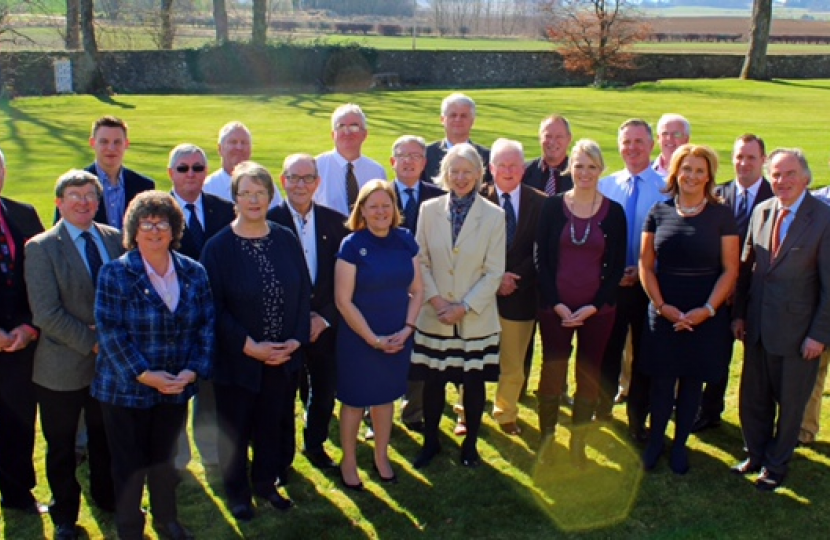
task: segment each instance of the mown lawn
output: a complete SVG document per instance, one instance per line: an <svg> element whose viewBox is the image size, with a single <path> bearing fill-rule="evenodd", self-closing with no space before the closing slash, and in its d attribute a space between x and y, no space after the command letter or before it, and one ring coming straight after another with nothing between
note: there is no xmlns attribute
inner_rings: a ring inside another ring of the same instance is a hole
<svg viewBox="0 0 830 540"><path fill-rule="evenodd" d="M830 415L823 418L826 429L815 448L798 450L786 488L773 495L757 493L748 481L729 474L728 467L742 457L735 391L741 359L737 348L723 428L692 438L692 472L678 479L664 466L644 477L640 472L637 453L624 436L624 408L615 409L615 422L599 428L589 439L589 454L597 463L581 473L570 469L565 448L569 436L567 416L544 465L534 461L537 433L533 402L524 403L521 413L522 438L507 438L488 417L480 446L486 465L473 472L456 465L457 440L451 433L453 422L449 411L444 423L444 454L422 473L409 465L421 438L395 425L392 457L402 483L386 488L371 476L371 443L361 444L359 459L369 492L357 494L340 490L336 475L319 474L299 455L288 492L299 506L285 515L262 509L252 523L238 527L224 506L219 478L207 477L197 461L179 489L181 519L203 539L237 538L452 538L597 538L824 538L830 523L830 458ZM85 166L93 159L87 140L91 120L106 113L122 116L131 126L127 165L157 178L160 188L169 189L165 171L167 151L186 140L207 148L213 169L219 165L215 150L217 128L232 118L245 122L254 132L254 156L277 174L285 154L300 151L316 153L330 148L329 115L336 106L349 100L361 104L368 115L370 134L364 153L386 164L393 139L404 133L416 133L432 140L440 137L439 106L447 91L419 91L335 95L145 96L27 98L0 103L0 144L9 164L3 195L35 203L45 223L51 222L54 179L68 168ZM692 140L712 145L724 160L718 180L730 179L729 154L734 137L749 131L762 135L770 146L802 146L808 154L818 186L828 183L826 112L830 103L830 81L778 81L769 83L700 80L651 83L624 89L533 89L469 90L479 107L474 139L487 145L500 136L522 140L529 156L537 155L536 131L539 119L555 111L570 118L575 136L596 138L605 151L610 171L622 166L615 149L616 127L628 117L641 116L655 123L662 112L681 112L692 121ZM0 527L0 536L11 539L52 537L49 519L26 518L6 512ZM115 537L112 519L83 505L81 521L90 538ZM43 442L38 440L38 498L47 501L50 496L43 469ZM337 443L328 449L338 458ZM336 422L331 435L337 441Z"/></svg>

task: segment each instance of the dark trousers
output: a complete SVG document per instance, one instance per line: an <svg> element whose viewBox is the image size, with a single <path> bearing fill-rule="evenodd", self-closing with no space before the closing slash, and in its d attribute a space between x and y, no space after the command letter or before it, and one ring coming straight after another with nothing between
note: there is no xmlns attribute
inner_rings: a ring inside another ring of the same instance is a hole
<svg viewBox="0 0 830 540"><path fill-rule="evenodd" d="M304 431L304 449L312 451L321 451L329 435L329 428L335 404L336 386L336 365L334 332L328 329L321 334L317 342L305 347L305 373L308 384L308 394L306 403L306 419Z"/></svg>
<svg viewBox="0 0 830 540"><path fill-rule="evenodd" d="M483 375L471 371L464 374L463 391L463 402L467 434L462 445L462 454L466 457L472 457L475 452L485 404L485 383ZM424 434L424 448L433 449L439 445L438 437L440 420L446 403L445 390L447 381L439 374L431 374L424 382L423 396L425 429Z"/></svg>
<svg viewBox="0 0 830 540"><path fill-rule="evenodd" d="M154 521L168 523L177 520L176 486L180 480L174 466L174 456L178 437L185 424L187 416L187 404L159 404L146 409L130 408L101 403L103 418L110 450L116 502L116 523L119 539L143 539L144 517L140 507L146 478Z"/></svg>
<svg viewBox="0 0 830 540"><path fill-rule="evenodd" d="M615 322L608 340L602 364L601 377L601 407L605 412L609 412L618 389L622 358L628 332L631 331L633 356L631 382L627 402L627 410L630 429L640 429L644 426L649 409L649 378L639 371L640 346L649 300L640 284L628 287L618 287L618 291Z"/></svg>
<svg viewBox="0 0 830 540"><path fill-rule="evenodd" d="M36 398L32 375L34 344L30 344L26 349L12 353L0 352L0 493L4 507L23 508L35 503L31 490L36 484L33 462L33 455L35 440Z"/></svg>
<svg viewBox="0 0 830 540"><path fill-rule="evenodd" d="M275 490L275 483L284 465L284 436L287 430L285 408L289 400L286 396L290 394L292 403L297 389L291 382L294 377L283 367L264 367L259 392L254 392L238 386L215 383L220 430L219 459L222 471L224 487L231 507L241 504L249 504L253 495L267 496ZM249 443L253 451L249 484L247 472Z"/></svg>
<svg viewBox="0 0 830 540"><path fill-rule="evenodd" d="M702 396L699 412L699 416L711 419L719 419L725 408L725 396L727 389L729 378L729 371L727 366L726 375L719 380L706 383ZM729 351L724 351L731 363L734 342L729 341Z"/></svg>
<svg viewBox="0 0 830 540"><path fill-rule="evenodd" d="M614 326L615 314L614 310L589 317L581 327L563 327L561 318L551 309L539 312L539 326L543 348L543 362L538 391L539 396L559 396L567 377L568 362L571 355L573 334L577 333L576 380L576 397L585 402L595 402L599 394L599 382L601 366L609 337Z"/></svg>
<svg viewBox="0 0 830 540"><path fill-rule="evenodd" d="M651 377L650 384L651 426L650 440L657 444L662 445L665 432L673 411L676 411L675 420L675 432L673 441L674 447L685 447L688 438L700 403L703 382L699 379L668 377Z"/></svg>
<svg viewBox="0 0 830 540"><path fill-rule="evenodd" d="M760 342L752 344L745 344L746 352L740 385L739 404L739 413L743 434L750 460L765 467L772 472L781 475L786 475L788 465L796 446L805 408L815 384L820 359L806 360L799 356L786 357L769 354Z"/></svg>
<svg viewBox="0 0 830 540"><path fill-rule="evenodd" d="M278 479L282 481L287 481L287 473L292 464L296 454L296 423L295 414L296 398L301 375L305 375L301 369L300 372L296 372L288 374L288 384L284 396L284 401L282 409L282 414L279 457L278 474Z"/></svg>
<svg viewBox="0 0 830 540"><path fill-rule="evenodd" d="M81 487L76 477L76 464L75 445L78 422L83 412L88 435L88 458L90 477L90 492L95 504L101 508L111 510L115 508L115 499L109 450L100 403L89 394L89 387L71 391L55 391L36 385L42 431L47 444L46 461L46 473L54 502L50 508L50 517L55 525L74 525L78 519L80 503Z"/></svg>

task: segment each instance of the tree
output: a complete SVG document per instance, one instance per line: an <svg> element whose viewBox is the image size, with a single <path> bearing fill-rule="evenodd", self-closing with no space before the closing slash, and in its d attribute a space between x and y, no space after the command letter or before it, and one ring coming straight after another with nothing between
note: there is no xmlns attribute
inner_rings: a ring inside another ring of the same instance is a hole
<svg viewBox="0 0 830 540"><path fill-rule="evenodd" d="M94 0L79 0L80 23L83 36L84 64L83 68L87 73L87 82L83 91L96 94L106 92L106 82L99 64L97 40L95 32L94 9Z"/></svg>
<svg viewBox="0 0 830 540"><path fill-rule="evenodd" d="M217 42L222 43L229 41L229 37L228 18L226 4L226 0L213 0L213 13Z"/></svg>
<svg viewBox="0 0 830 540"><path fill-rule="evenodd" d="M767 78L766 65L766 57L771 25L772 11L772 0L754 0L749 41L749 48L742 67L740 78L762 80Z"/></svg>
<svg viewBox="0 0 830 540"><path fill-rule="evenodd" d="M160 23L159 48L163 50L172 50L173 48L175 33L175 27L173 17L173 8L174 0L161 0Z"/></svg>
<svg viewBox="0 0 830 540"><path fill-rule="evenodd" d="M630 0L562 0L548 0L542 10L550 18L546 31L553 42L558 43L557 51L562 55L566 69L593 75L595 86L603 86L614 71L633 68L635 56L629 51L629 46L645 39L651 29L631 6Z"/></svg>
<svg viewBox="0 0 830 540"><path fill-rule="evenodd" d="M252 44L265 45L267 38L267 8L268 0L253 0L252 11L253 20L252 23Z"/></svg>
<svg viewBox="0 0 830 540"><path fill-rule="evenodd" d="M75 50L80 48L80 9L79 0L66 0L66 7L67 11L66 16L66 23L65 46L67 50Z"/></svg>

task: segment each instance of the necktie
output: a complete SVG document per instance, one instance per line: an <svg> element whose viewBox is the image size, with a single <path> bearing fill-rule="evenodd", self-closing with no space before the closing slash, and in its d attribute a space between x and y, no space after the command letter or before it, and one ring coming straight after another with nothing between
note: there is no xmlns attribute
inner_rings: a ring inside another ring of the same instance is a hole
<svg viewBox="0 0 830 540"><path fill-rule="evenodd" d="M13 241L11 237L6 235L4 228L0 225L0 278L5 281L10 288L12 285L14 270L14 260L11 251L11 244Z"/></svg>
<svg viewBox="0 0 830 540"><path fill-rule="evenodd" d="M194 203L187 203L185 206L189 213L189 219L188 217L187 227L199 251L201 251L205 241L205 233L196 213L196 209Z"/></svg>
<svg viewBox="0 0 830 540"><path fill-rule="evenodd" d="M507 246L511 246L515 237L517 226L517 219L514 207L512 203L510 193L503 193L502 197L504 200L503 208L505 213L506 227L506 234Z"/></svg>
<svg viewBox="0 0 830 540"><path fill-rule="evenodd" d="M98 248L92 236L89 232L83 232L81 235L84 240L85 244L84 250L92 279L94 285L97 283L97 278L100 268L104 265Z"/></svg>
<svg viewBox="0 0 830 540"><path fill-rule="evenodd" d="M545 192L548 196L552 196L556 194L557 182L556 174L557 170L553 167L549 167L549 176L546 182L545 187Z"/></svg>
<svg viewBox="0 0 830 540"><path fill-rule="evenodd" d="M637 206L639 195L639 190L640 176L633 176L630 180L628 197L626 201L625 211L628 229L628 244L626 265L631 266L636 265L639 258L639 243L638 239L640 234L635 225L636 221Z"/></svg>
<svg viewBox="0 0 830 540"><path fill-rule="evenodd" d="M357 180L354 171L354 166L350 161L347 166L346 183L346 191L349 210L351 210L357 199L359 191Z"/></svg>
<svg viewBox="0 0 830 540"><path fill-rule="evenodd" d="M781 235L783 223L786 217L791 211L787 208L781 208L774 224L772 238L772 257L775 258L778 254L782 241Z"/></svg>
<svg viewBox="0 0 830 540"><path fill-rule="evenodd" d="M749 219L748 206L748 189L742 189L740 193L735 216L738 229L742 233L746 231Z"/></svg>
<svg viewBox="0 0 830 540"><path fill-rule="evenodd" d="M408 199L404 208L404 226L408 228L413 232L415 232L415 224L417 217L418 208L417 203L415 200L414 188L407 188L403 191L407 194Z"/></svg>

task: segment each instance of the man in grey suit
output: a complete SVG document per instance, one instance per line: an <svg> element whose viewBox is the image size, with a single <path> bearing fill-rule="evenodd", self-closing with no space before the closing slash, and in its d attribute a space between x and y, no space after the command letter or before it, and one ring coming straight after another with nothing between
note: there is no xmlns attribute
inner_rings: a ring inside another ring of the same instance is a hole
<svg viewBox="0 0 830 540"><path fill-rule="evenodd" d="M89 387L94 375L98 345L94 323L95 281L100 266L123 253L118 229L94 221L103 187L94 174L80 170L70 170L58 179L56 185L56 204L63 218L50 229L32 238L25 246L26 265L25 274L34 324L39 327L42 335L35 353L33 374L43 434L47 444L46 471L54 501L50 514L56 529L55 537L64 540L77 538L76 524L79 510L81 488L76 478L75 435L82 410L87 427L91 494L94 504L105 511L114 512L114 494L110 468L110 458L99 402L90 396Z"/></svg>
<svg viewBox="0 0 830 540"><path fill-rule="evenodd" d="M815 382L821 354L830 340L830 208L806 191L812 176L803 151L796 149L778 149L770 154L768 164L770 182L775 197L760 204L752 214L742 257L742 265L736 293L734 330L737 338L743 339L746 357L741 378L739 413L749 458L732 468L736 474L761 473L754 483L760 491L771 491L783 484L797 441L804 410Z"/></svg>

